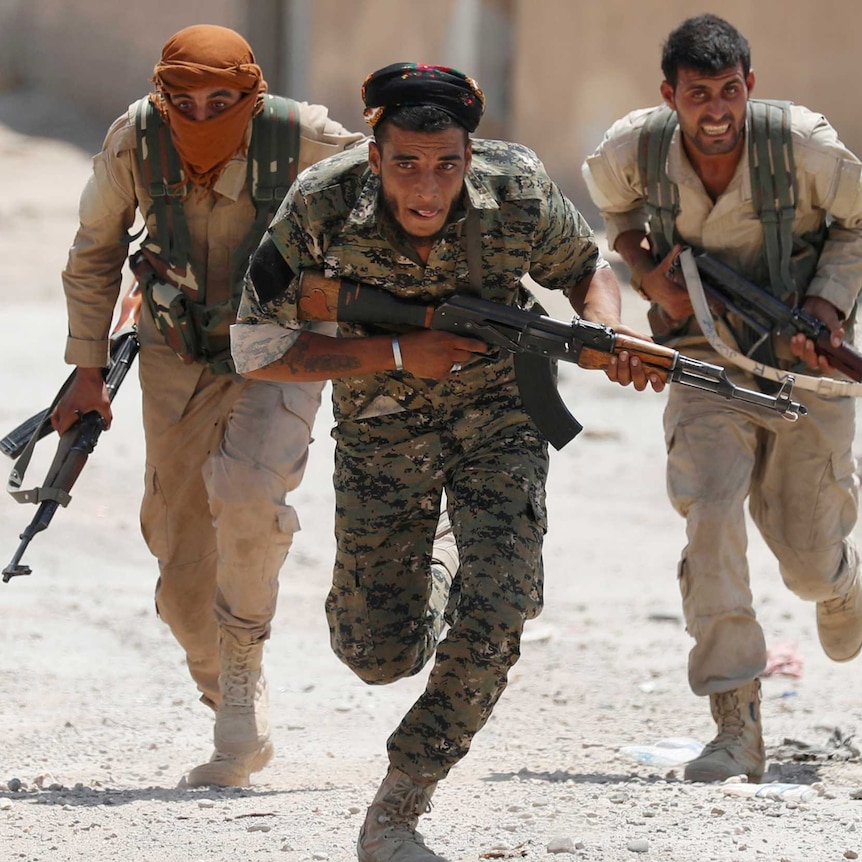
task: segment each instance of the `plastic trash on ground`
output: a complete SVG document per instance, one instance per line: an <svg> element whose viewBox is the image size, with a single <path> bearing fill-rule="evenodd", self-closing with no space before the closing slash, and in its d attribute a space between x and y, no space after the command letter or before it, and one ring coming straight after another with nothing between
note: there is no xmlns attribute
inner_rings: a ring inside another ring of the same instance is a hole
<svg viewBox="0 0 862 862"><path fill-rule="evenodd" d="M816 798L819 794L817 789L809 785L773 782L764 784L730 783L722 784L721 788L725 795L761 798L784 801L808 802Z"/></svg>
<svg viewBox="0 0 862 862"><path fill-rule="evenodd" d="M654 743L646 745L635 745L621 747L619 751L625 757L643 764L659 767L669 767L681 765L699 756L704 748L704 744L695 739L684 737L673 737L660 740Z"/></svg>

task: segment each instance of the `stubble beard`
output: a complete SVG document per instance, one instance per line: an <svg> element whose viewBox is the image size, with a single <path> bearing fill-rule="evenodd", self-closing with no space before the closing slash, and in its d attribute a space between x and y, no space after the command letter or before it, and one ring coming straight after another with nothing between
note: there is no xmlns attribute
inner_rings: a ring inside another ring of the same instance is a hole
<svg viewBox="0 0 862 862"><path fill-rule="evenodd" d="M407 241L413 244L432 244L443 236L452 220L453 214L457 206L457 200L451 203L441 228L432 235L419 235L410 233L398 220L395 215L396 209L386 192L381 189L380 201L385 217Z"/></svg>
<svg viewBox="0 0 862 862"><path fill-rule="evenodd" d="M741 144L744 132L744 127L736 128L731 120L731 126L733 133L732 137L726 142L719 142L702 132L698 126L694 134L687 133L685 136L693 147L700 153L706 156L725 155L734 152Z"/></svg>

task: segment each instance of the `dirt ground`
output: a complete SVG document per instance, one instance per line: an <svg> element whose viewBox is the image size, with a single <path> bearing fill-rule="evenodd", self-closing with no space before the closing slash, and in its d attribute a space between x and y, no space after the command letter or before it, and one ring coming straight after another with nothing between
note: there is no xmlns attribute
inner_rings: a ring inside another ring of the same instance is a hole
<svg viewBox="0 0 862 862"><path fill-rule="evenodd" d="M685 527L666 502L661 417L664 395L621 390L596 372L564 368L560 389L586 430L552 460L546 552L546 609L527 629L522 655L503 698L468 756L439 788L421 828L431 846L454 862L488 859L578 859L617 862L639 856L671 862L745 860L824 862L862 855L862 663L829 663L817 643L813 607L788 594L762 541L752 532L750 558L757 609L779 672L764 679L763 711L769 759L766 780L811 785L818 793L807 802L729 796L723 787L685 784L679 767L643 764L623 749L683 736L706 743L712 728L707 701L693 697L686 683L687 638L674 576ZM104 435L73 492L73 499L24 555L34 574L0 585L0 844L4 859L212 862L241 859L350 861L363 814L386 768L385 739L424 686L425 674L384 688L366 687L330 654L323 609L333 557L330 410L321 410L306 480L292 499L304 523L282 575L279 611L267 652L276 758L247 791L178 790L183 771L209 757L212 717L197 699L178 648L153 611L155 569L136 527L144 457L136 379L131 374L115 402L115 427ZM65 322L59 275L76 225L77 200L102 130L82 126L70 113L37 93L0 93L0 435L49 403L68 371L62 362ZM0 497L0 552L6 565L36 509ZM55 444L42 442L24 484L41 482ZM644 308L627 295L626 318L641 326Z"/></svg>

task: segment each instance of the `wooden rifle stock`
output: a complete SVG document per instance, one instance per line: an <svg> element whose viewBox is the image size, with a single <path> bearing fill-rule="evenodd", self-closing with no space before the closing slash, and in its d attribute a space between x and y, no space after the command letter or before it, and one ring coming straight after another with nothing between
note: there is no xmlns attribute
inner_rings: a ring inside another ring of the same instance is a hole
<svg viewBox="0 0 862 862"><path fill-rule="evenodd" d="M585 347L581 350L577 364L584 369L605 370L610 366L613 358L626 351L630 357L637 357L648 372L657 374L662 381L667 382L678 356L678 352L654 343L616 332L611 353Z"/></svg>

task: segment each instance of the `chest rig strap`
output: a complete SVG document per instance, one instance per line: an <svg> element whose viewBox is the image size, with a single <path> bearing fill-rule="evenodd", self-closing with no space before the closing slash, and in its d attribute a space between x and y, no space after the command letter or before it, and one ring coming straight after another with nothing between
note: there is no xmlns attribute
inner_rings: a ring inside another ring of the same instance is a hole
<svg viewBox="0 0 862 862"><path fill-rule="evenodd" d="M747 106L747 140L753 208L762 225L764 241L764 253L772 292L781 298L794 289L790 266L793 243L793 230L798 194L791 136L790 103L749 99ZM667 175L667 161L672 139L678 124L677 114L665 105L651 113L642 129L638 146L638 165L657 254L663 258L679 239L675 223L680 210L678 186Z"/></svg>
<svg viewBox="0 0 862 862"><path fill-rule="evenodd" d="M247 235L234 254L231 263L231 282L234 296L238 298L249 259L296 176L299 162L300 132L299 109L296 101L267 94L264 98L262 111L254 118L248 158L247 186L255 207L255 218ZM151 101L142 99L136 114L137 154L141 173L153 203L151 211L156 223L154 240L161 250L160 257L173 269L183 272L190 263L191 242L182 202L189 191L181 166L180 158L171 140L170 131ZM200 285L200 294L195 300L203 304L206 300L205 285Z"/></svg>

